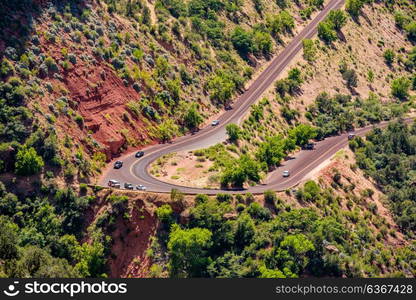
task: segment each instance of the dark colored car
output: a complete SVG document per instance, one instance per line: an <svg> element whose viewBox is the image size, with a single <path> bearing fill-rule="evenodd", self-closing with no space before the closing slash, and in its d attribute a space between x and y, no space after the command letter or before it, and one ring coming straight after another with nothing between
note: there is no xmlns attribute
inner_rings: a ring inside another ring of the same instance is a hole
<svg viewBox="0 0 416 300"><path fill-rule="evenodd" d="M133 190L134 188L133 184L129 183L125 183L124 186L125 189Z"/></svg>
<svg viewBox="0 0 416 300"><path fill-rule="evenodd" d="M123 166L123 162L121 161L116 161L114 165L114 169L119 169Z"/></svg>
<svg viewBox="0 0 416 300"><path fill-rule="evenodd" d="M138 151L135 155L136 158L140 158L140 157L144 156L144 152L142 151Z"/></svg>
<svg viewBox="0 0 416 300"><path fill-rule="evenodd" d="M314 143L309 143L305 145L304 148L306 150L313 150L315 145Z"/></svg>
<svg viewBox="0 0 416 300"><path fill-rule="evenodd" d="M348 140L351 140L355 138L355 134L353 133L349 133L348 136Z"/></svg>

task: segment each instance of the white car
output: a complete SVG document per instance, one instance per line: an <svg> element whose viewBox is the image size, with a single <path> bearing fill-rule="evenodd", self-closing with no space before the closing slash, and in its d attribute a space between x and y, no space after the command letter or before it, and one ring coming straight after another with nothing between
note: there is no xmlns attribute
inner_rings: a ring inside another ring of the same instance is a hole
<svg viewBox="0 0 416 300"><path fill-rule="evenodd" d="M289 177L290 176L290 172L287 170L286 170L282 172L282 176L285 177Z"/></svg>
<svg viewBox="0 0 416 300"><path fill-rule="evenodd" d="M145 191L147 188L143 185L140 184L136 186L137 191L138 190Z"/></svg>
<svg viewBox="0 0 416 300"><path fill-rule="evenodd" d="M218 124L220 123L219 120L215 120L213 121L212 121L211 125L214 126L220 125Z"/></svg>
<svg viewBox="0 0 416 300"><path fill-rule="evenodd" d="M116 180L112 180L114 179L110 180L109 179L108 185L109 187L120 188L121 186L120 182Z"/></svg>

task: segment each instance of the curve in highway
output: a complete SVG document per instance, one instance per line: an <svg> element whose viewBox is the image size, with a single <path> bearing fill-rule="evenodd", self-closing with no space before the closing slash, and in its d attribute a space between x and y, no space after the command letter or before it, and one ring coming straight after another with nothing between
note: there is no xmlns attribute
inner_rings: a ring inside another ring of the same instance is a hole
<svg viewBox="0 0 416 300"><path fill-rule="evenodd" d="M126 182L145 185L148 191L157 192L170 192L173 187L189 194L203 193L208 194L246 192L261 193L268 189L275 190L283 190L298 184L305 176L340 149L347 145L346 134L329 138L317 143L315 149L310 151L300 151L293 159L286 161L278 168L269 175L265 183L242 190L208 189L187 187L163 182L151 176L148 172L149 165L158 158L169 153L199 149L213 145L226 139L225 126L230 123L239 123L249 109L273 83L285 68L302 48L302 41L315 35L317 31L317 26L328 14L331 10L340 8L346 0L331 0L328 4L285 48L258 77L244 93L240 95L234 103L233 108L227 111L219 117L220 125L215 127L207 126L196 133L187 135L177 138L170 143L151 146L145 149L145 156L138 160L133 153L121 157L125 165L120 169L107 169L99 181L99 185L106 186L109 179L115 179L122 183ZM288 169L291 173L290 178L282 178L280 172L284 169ZM372 128L368 127L357 130L357 134L364 134Z"/></svg>

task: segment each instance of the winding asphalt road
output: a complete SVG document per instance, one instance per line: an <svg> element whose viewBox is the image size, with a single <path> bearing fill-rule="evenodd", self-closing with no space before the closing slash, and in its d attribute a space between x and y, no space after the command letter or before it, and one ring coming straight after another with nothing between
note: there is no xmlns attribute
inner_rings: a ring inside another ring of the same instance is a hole
<svg viewBox="0 0 416 300"><path fill-rule="evenodd" d="M278 76L298 53L302 48L302 41L315 35L317 31L317 26L327 15L331 10L340 8L346 0L332 0L286 47L270 64L251 85L233 104L233 109L227 111L219 117L220 125L215 127L207 126L196 133L180 137L167 144L160 144L143 149L146 155L138 160L133 153L121 157L125 165L120 169L113 169L112 165L105 171L98 184L106 187L108 182L111 178L120 181L122 185L126 182L146 185L147 191L158 192L170 192L172 188L176 188L186 193L191 194L243 193L250 192L254 194L261 193L267 190L284 190L296 185L321 164L348 144L347 134L331 137L317 143L314 150L303 150L299 152L291 159L286 161L268 176L264 183L244 190L205 189L182 186L163 182L151 176L148 172L149 165L158 158L169 153L199 149L213 145L226 139L225 126L230 123L239 123L249 109L274 82ZM356 131L356 135L363 135L373 127L366 127ZM290 170L291 176L283 179L281 175L282 170ZM385 126L387 123L381 123L377 126Z"/></svg>

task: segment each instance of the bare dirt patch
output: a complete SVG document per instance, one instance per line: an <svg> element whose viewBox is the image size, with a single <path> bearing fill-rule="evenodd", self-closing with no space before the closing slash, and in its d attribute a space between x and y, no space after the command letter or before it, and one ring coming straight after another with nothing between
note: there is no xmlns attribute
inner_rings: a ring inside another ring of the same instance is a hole
<svg viewBox="0 0 416 300"><path fill-rule="evenodd" d="M170 155L163 157L154 162L150 167L150 173L157 178L165 182L181 185L203 188L215 188L219 186L218 179L218 172L211 169L213 162L204 158L199 157L188 151L184 151L182 152L174 153Z"/></svg>

